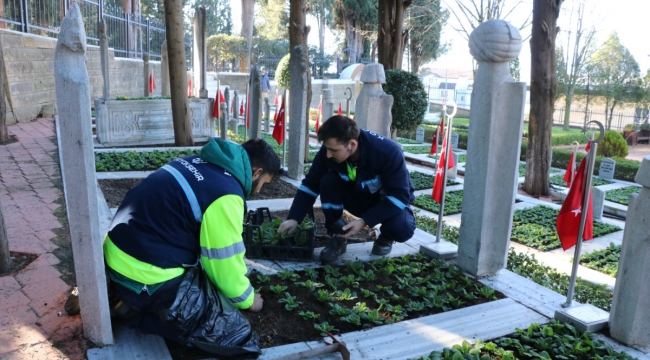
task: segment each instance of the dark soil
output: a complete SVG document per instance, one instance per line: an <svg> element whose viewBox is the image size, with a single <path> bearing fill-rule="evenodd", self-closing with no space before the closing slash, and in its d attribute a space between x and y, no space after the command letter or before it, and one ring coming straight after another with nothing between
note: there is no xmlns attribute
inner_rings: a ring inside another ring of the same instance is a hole
<svg viewBox="0 0 650 360"><path fill-rule="evenodd" d="M250 195L246 200L256 200L279 199L292 198L296 195L297 188L276 176L272 180L269 184L264 185L259 193Z"/></svg>
<svg viewBox="0 0 650 360"><path fill-rule="evenodd" d="M14 135L9 135L9 136L8 140L4 142L0 142L0 145L6 145L14 143L18 141L18 138Z"/></svg>
<svg viewBox="0 0 650 360"><path fill-rule="evenodd" d="M117 208L121 203L123 199L127 192L143 180L141 179L113 179L109 180L98 180L100 187L105 198L109 208Z"/></svg>
<svg viewBox="0 0 650 360"><path fill-rule="evenodd" d="M39 256L36 254L25 253L15 252L10 252L11 264L10 270L4 273L0 273L0 276L12 276L24 268L36 259Z"/></svg>

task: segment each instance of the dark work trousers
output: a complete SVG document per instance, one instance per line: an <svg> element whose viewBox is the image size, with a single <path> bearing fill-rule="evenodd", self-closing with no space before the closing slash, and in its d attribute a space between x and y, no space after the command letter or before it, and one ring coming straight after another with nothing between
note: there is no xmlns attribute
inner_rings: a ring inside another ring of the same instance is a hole
<svg viewBox="0 0 650 360"><path fill-rule="evenodd" d="M180 343L181 330L170 322L163 320L163 313L170 308L174 302L178 288L184 277L182 275L168 281L158 289L151 295L146 291L143 291L139 294L111 280L112 292L124 303L137 311L131 311L128 317L125 319L130 327L134 328L145 334L155 334L172 341Z"/></svg>
<svg viewBox="0 0 650 360"><path fill-rule="evenodd" d="M378 204L382 199L380 194L370 194L360 193L355 191L355 181L344 181L336 171L329 171L321 178L320 187L320 196L322 207L326 220L325 225L327 229L342 216L343 209L358 217L374 206ZM394 216L383 221L380 230L383 236L395 241L402 242L406 241L413 236L415 228L415 220L414 215L410 207L407 207Z"/></svg>

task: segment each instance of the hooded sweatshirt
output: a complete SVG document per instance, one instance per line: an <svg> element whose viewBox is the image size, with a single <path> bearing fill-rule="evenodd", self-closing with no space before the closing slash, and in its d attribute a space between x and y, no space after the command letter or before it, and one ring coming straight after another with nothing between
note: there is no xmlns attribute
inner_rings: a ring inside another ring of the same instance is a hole
<svg viewBox="0 0 650 360"><path fill-rule="evenodd" d="M241 235L243 229L242 220L245 213L245 199L250 193L252 185L252 173L248 155L241 146L217 139L213 139L201 149L200 154L176 159L156 171L127 193L114 218L104 243L105 257L112 279L122 284L129 283L129 287L137 293L154 289L160 284L184 273L183 266L196 264L199 260L210 280L236 307L244 309L252 306L254 297L253 289L246 275L247 269L244 262L245 249Z"/></svg>

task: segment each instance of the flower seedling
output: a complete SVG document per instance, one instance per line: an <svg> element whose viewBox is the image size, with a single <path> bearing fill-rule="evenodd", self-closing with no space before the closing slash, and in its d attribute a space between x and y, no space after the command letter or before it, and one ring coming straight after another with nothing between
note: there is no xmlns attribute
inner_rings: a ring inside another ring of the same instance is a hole
<svg viewBox="0 0 650 360"><path fill-rule="evenodd" d="M270 281L270 276L261 274L263 275L257 275L257 278L258 282L262 284Z"/></svg>
<svg viewBox="0 0 650 360"><path fill-rule="evenodd" d="M362 313L360 315L361 318L369 322L373 325L382 325L384 321L385 318L383 316L379 315L378 309Z"/></svg>
<svg viewBox="0 0 650 360"><path fill-rule="evenodd" d="M360 326L361 324L361 317L358 315L354 313L351 313L344 317L341 317L340 320L355 325Z"/></svg>
<svg viewBox="0 0 650 360"><path fill-rule="evenodd" d="M352 311L358 314L364 312L366 312L370 310L367 306L365 302L357 302L355 306L352 309Z"/></svg>
<svg viewBox="0 0 650 360"><path fill-rule="evenodd" d="M341 290L336 291L335 296L336 300L341 301L346 301L353 300L357 298L357 296L356 292L351 292L349 288L347 288L343 291L339 291Z"/></svg>
<svg viewBox="0 0 650 360"><path fill-rule="evenodd" d="M318 275L319 277L317 270L316 270L312 268L307 268L305 271L305 275L312 280L314 280L318 279Z"/></svg>
<svg viewBox="0 0 650 360"><path fill-rule="evenodd" d="M316 288L323 287L324 285L320 283L314 282L312 280L308 280L304 282L296 282L295 284L298 286L306 287L307 288L311 291L315 291Z"/></svg>
<svg viewBox="0 0 650 360"><path fill-rule="evenodd" d="M278 302L282 304L285 304L285 308L287 311L291 311L297 307L302 304L302 302L296 301L296 296L292 296L287 292L285 292L285 298L281 298Z"/></svg>
<svg viewBox="0 0 650 360"><path fill-rule="evenodd" d="M334 277L338 277L341 275L339 269L340 268L332 267L331 265L327 265L324 267L325 273Z"/></svg>
<svg viewBox="0 0 650 360"><path fill-rule="evenodd" d="M358 261L350 262L349 261L345 263L346 268L347 268L352 272L356 274L360 274L360 272L364 270L364 264L362 261Z"/></svg>
<svg viewBox="0 0 650 360"><path fill-rule="evenodd" d="M359 274L362 280L367 281L372 281L376 280L376 276L374 271L372 270L361 270Z"/></svg>
<svg viewBox="0 0 650 360"><path fill-rule="evenodd" d="M330 295L328 291L320 289L315 294L316 299L320 302L325 302L329 301L331 296Z"/></svg>
<svg viewBox="0 0 650 360"><path fill-rule="evenodd" d="M287 289L287 286L283 286L278 284L274 286L269 286L270 290L277 294L279 294Z"/></svg>
<svg viewBox="0 0 650 360"><path fill-rule="evenodd" d="M301 311L297 314L300 316L305 320L311 319L315 319L319 318L319 314L313 313L315 312L310 311L304 312L306 311Z"/></svg>
<svg viewBox="0 0 650 360"><path fill-rule="evenodd" d="M338 332L340 330L331 325L327 322L325 322L318 324L314 324L314 328L320 331L321 331L321 336L328 336L328 333Z"/></svg>
<svg viewBox="0 0 650 360"><path fill-rule="evenodd" d="M329 305L331 309L329 312L332 315L345 316L351 313L353 311L343 306L338 305L340 304L329 303L328 305Z"/></svg>
<svg viewBox="0 0 650 360"><path fill-rule="evenodd" d="M359 284L358 283L356 280L355 276L351 274L349 274L349 275L341 277L339 280L341 282L349 286L351 286L358 287Z"/></svg>
<svg viewBox="0 0 650 360"><path fill-rule="evenodd" d="M288 281L286 280L295 281L299 279L299 275L295 274L293 271L286 269L284 269L278 273L278 276L283 280Z"/></svg>
<svg viewBox="0 0 650 360"><path fill-rule="evenodd" d="M372 297L376 296L376 294L370 290L360 288L362 289L360 289L364 297Z"/></svg>
<svg viewBox="0 0 650 360"><path fill-rule="evenodd" d="M411 299L406 305L408 311L421 311L425 309L425 305L423 303L416 301L412 301Z"/></svg>

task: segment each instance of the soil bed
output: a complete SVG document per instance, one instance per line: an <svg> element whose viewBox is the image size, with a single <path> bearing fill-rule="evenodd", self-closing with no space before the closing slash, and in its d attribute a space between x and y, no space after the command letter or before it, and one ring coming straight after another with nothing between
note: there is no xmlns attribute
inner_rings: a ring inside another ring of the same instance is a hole
<svg viewBox="0 0 650 360"><path fill-rule="evenodd" d="M4 273L0 273L0 276L12 276L24 268L36 259L39 256L36 254L14 252L10 252L11 263L11 267L9 271Z"/></svg>

